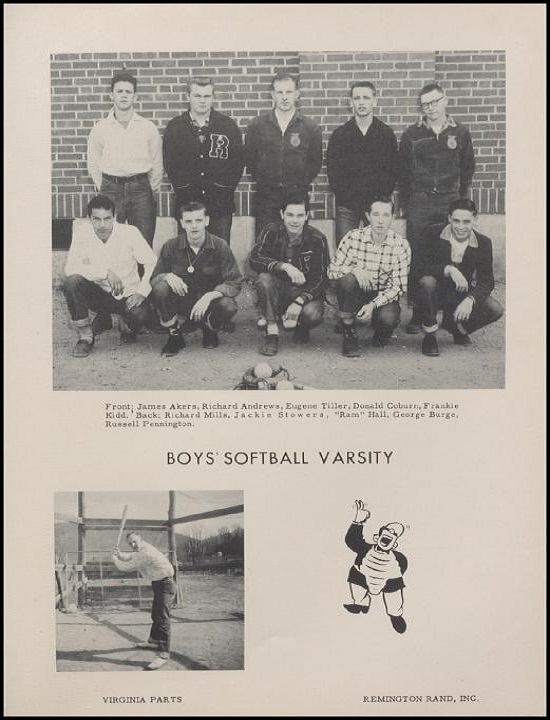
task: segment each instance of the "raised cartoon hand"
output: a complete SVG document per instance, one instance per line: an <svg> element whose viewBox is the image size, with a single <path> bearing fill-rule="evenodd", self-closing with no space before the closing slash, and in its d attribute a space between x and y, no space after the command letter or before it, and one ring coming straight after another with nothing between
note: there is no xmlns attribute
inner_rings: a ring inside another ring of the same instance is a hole
<svg viewBox="0 0 550 720"><path fill-rule="evenodd" d="M365 504L365 502L359 499L355 501L355 506L356 512L354 522L359 523L363 523L370 517L370 513Z"/></svg>

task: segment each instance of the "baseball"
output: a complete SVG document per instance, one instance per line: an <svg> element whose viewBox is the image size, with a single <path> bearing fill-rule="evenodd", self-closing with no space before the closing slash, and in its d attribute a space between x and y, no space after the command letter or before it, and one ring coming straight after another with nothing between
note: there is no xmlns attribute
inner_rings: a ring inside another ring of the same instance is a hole
<svg viewBox="0 0 550 720"><path fill-rule="evenodd" d="M255 376L259 378L270 378L273 374L273 370L271 366L266 362L260 362L256 364L253 370Z"/></svg>

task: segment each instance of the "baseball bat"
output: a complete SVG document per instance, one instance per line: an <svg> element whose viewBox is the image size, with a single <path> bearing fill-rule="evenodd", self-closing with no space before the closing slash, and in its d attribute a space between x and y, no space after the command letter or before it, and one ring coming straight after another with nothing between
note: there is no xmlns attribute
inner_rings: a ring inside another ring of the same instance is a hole
<svg viewBox="0 0 550 720"><path fill-rule="evenodd" d="M116 547L119 547L122 537L126 520L128 506L129 505L125 504L123 510L120 525L119 532L116 544Z"/></svg>

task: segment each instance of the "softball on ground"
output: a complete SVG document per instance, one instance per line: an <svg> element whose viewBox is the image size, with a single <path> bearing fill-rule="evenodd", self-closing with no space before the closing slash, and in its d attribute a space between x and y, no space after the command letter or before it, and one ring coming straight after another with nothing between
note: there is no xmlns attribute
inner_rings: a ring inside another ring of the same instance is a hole
<svg viewBox="0 0 550 720"><path fill-rule="evenodd" d="M254 375L259 378L270 378L273 374L273 370L271 366L266 362L260 362L256 364L253 370Z"/></svg>

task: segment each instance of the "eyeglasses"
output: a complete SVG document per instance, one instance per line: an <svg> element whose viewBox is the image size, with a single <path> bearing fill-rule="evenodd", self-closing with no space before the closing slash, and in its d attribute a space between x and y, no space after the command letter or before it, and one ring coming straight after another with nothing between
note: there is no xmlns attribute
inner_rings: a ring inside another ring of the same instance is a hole
<svg viewBox="0 0 550 720"><path fill-rule="evenodd" d="M435 107L445 96L443 95L438 98L426 103L421 103L421 107L424 111L432 107Z"/></svg>

